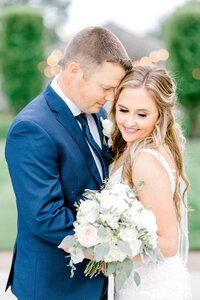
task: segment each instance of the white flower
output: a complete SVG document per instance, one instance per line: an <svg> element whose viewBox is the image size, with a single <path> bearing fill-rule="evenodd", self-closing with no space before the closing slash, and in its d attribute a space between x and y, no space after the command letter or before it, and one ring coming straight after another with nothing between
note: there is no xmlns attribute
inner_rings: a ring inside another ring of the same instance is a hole
<svg viewBox="0 0 200 300"><path fill-rule="evenodd" d="M129 244L132 251L132 257L133 257L140 253L142 243L143 242L137 239L133 241L130 241Z"/></svg>
<svg viewBox="0 0 200 300"><path fill-rule="evenodd" d="M158 241L158 236L155 234L153 234L153 236L152 234L148 240L153 249L155 249L157 247Z"/></svg>
<svg viewBox="0 0 200 300"><path fill-rule="evenodd" d="M109 262L118 261L122 262L126 257L127 256L126 253L122 252L119 248L119 247L115 245L111 245L110 250L107 255L104 256L104 258L105 262Z"/></svg>
<svg viewBox="0 0 200 300"><path fill-rule="evenodd" d="M140 224L139 222L138 227L140 229L142 228L146 228L150 234L156 233L156 232L158 229L156 222L156 218L154 214L151 210L144 209L141 214Z"/></svg>
<svg viewBox="0 0 200 300"><path fill-rule="evenodd" d="M90 200L84 200L86 201L81 201L81 202L78 213L77 214L77 219L80 223L85 224L86 222L93 223L95 222L98 217L98 206L97 202Z"/></svg>
<svg viewBox="0 0 200 300"><path fill-rule="evenodd" d="M81 214L86 215L92 208L96 208L98 206L97 202L90 200L85 200L84 202L82 199L79 207L79 212L80 210Z"/></svg>
<svg viewBox="0 0 200 300"><path fill-rule="evenodd" d="M101 214L100 217L101 221L107 224L104 224L109 226L113 229L117 229L119 226L118 221L118 217L110 213L103 213L105 214Z"/></svg>
<svg viewBox="0 0 200 300"><path fill-rule="evenodd" d="M110 120L106 119L104 119L101 117L100 119L102 123L104 137L105 136L109 138L111 137L111 135L113 124Z"/></svg>
<svg viewBox="0 0 200 300"><path fill-rule="evenodd" d="M142 206L141 202L136 199L134 202L133 200L132 209L137 209L135 210L140 211L144 209L143 204Z"/></svg>
<svg viewBox="0 0 200 300"><path fill-rule="evenodd" d="M134 228L124 228L120 229L119 233L119 237L124 241L131 242L131 241L135 241L137 238L138 233L136 229Z"/></svg>
<svg viewBox="0 0 200 300"><path fill-rule="evenodd" d="M85 257L84 255L81 247L75 248L73 247L68 249L71 256L71 258L74 264L76 264L82 262Z"/></svg>
<svg viewBox="0 0 200 300"><path fill-rule="evenodd" d="M114 209L116 208L117 210L118 205L118 201L117 197L116 197L113 195L107 194L107 195L105 194L103 195L102 195L100 204L101 208L106 209L104 210L109 210L113 208Z"/></svg>
<svg viewBox="0 0 200 300"><path fill-rule="evenodd" d="M141 223L141 214L133 205L125 214L125 216L129 224L133 226L139 226Z"/></svg>
<svg viewBox="0 0 200 300"><path fill-rule="evenodd" d="M107 190L103 190L100 195L99 200L100 198L100 205L103 209L107 210L111 209L115 210L119 213L121 213L128 209L129 208L128 205L127 201L124 201L128 199L127 198L126 192L129 190L128 186L127 186L123 184L116 184L111 187L111 189Z"/></svg>
<svg viewBox="0 0 200 300"><path fill-rule="evenodd" d="M101 238L99 237L97 233L98 233L98 229L92 225L88 224L90 225L77 225L75 226L75 230L79 243L83 246L88 248L96 245L101 242Z"/></svg>

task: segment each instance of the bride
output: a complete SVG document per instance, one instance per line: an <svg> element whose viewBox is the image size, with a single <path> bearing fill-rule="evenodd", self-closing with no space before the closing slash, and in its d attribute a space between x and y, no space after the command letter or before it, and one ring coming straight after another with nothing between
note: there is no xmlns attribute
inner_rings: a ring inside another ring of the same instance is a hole
<svg viewBox="0 0 200 300"><path fill-rule="evenodd" d="M117 91L116 98L111 110L111 115L114 126L112 133L113 149L115 154L114 161L110 168L110 181L114 183L122 182L128 183L130 187L137 186L140 181L145 181L138 193L138 198L145 208L152 210L156 217L158 228L158 246L164 257L164 261L155 264L140 255L134 258L134 271L138 272L141 278L141 284L136 286L132 275L119 292L115 291L115 300L190 300L191 296L189 276L185 266L187 260L188 244L186 192L189 184L184 171L183 160L183 139L180 128L174 119L173 110L176 101L175 86L167 71L159 67L145 66L137 66L122 81Z"/></svg>

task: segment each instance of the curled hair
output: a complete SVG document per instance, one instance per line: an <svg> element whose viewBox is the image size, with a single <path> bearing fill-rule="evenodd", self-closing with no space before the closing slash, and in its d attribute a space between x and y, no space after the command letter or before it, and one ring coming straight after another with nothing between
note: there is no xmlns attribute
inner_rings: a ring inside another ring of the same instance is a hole
<svg viewBox="0 0 200 300"><path fill-rule="evenodd" d="M184 138L182 134L180 126L175 121L173 113L173 108L176 102L176 87L172 79L165 69L157 66L146 65L144 66L136 66L129 74L124 77L119 86L116 94L115 101L111 109L111 118L114 124L112 134L113 146L113 150L115 154L115 159L118 159L125 150L126 152L126 158L123 166L122 179L126 179L131 187L135 186L132 180L132 166L135 158L140 151L145 148L150 148L155 149L164 144L167 146L172 156L176 166L176 187L174 195L174 201L179 221L180 221L180 213L181 195L179 182L179 178L182 177L186 185L186 186L183 196L183 200L186 191L190 185L185 174L183 162ZM157 107L159 116L155 127L151 134L134 142L128 147L120 132L115 119L116 113L116 104L122 91L125 87L134 88L139 88L144 87L153 98Z"/></svg>

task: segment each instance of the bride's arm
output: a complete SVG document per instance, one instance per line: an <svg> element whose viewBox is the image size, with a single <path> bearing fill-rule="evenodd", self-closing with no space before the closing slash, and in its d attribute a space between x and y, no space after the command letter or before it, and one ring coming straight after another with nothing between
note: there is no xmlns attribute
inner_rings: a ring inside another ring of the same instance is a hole
<svg viewBox="0 0 200 300"><path fill-rule="evenodd" d="M142 152L138 155L133 164L132 169L132 177L135 187L140 181L144 181L144 186L143 184L138 192L138 197L144 207L148 209L151 208L156 217L156 221L158 228L157 234L158 236L158 246L164 257L174 256L177 252L178 248L178 224L174 202L169 179L169 175L162 165L155 157L150 154ZM139 256L133 260L140 260Z"/></svg>

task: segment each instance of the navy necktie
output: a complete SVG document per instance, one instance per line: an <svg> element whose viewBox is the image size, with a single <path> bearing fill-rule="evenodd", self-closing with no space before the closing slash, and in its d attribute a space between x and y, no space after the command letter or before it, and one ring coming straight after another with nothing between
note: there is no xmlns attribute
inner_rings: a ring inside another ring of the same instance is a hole
<svg viewBox="0 0 200 300"><path fill-rule="evenodd" d="M86 117L85 113L82 113L77 116L76 117L76 118L80 123L84 134L87 141L88 141L94 152L98 158L102 165L103 173L103 178L106 178L108 175L107 169L104 161L102 156L103 156L102 150L101 149L94 139L92 135L87 121L87 117Z"/></svg>

